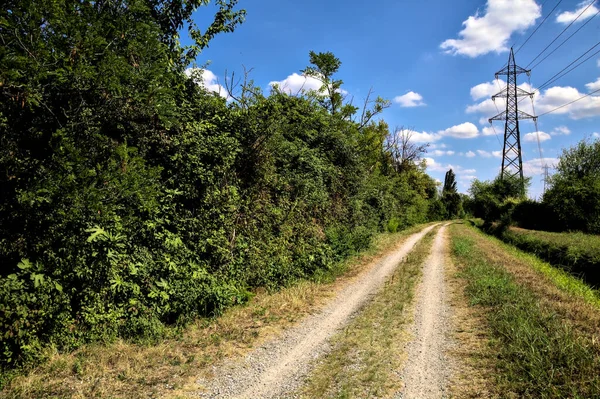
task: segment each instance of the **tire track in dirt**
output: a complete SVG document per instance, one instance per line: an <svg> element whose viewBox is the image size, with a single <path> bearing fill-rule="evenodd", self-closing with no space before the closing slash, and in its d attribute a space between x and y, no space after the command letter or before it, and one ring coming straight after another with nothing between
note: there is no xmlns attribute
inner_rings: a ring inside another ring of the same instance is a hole
<svg viewBox="0 0 600 399"><path fill-rule="evenodd" d="M280 337L261 346L240 361L231 360L213 369L214 379L197 381L202 389L195 394L202 398L232 398L249 399L262 398L266 399L291 397L288 393L293 392L300 384L309 371L315 359L328 351L328 341L378 290L420 239L436 226L430 226L417 233L409 236L399 248L391 253L342 291L321 311L308 317Z"/></svg>
<svg viewBox="0 0 600 399"><path fill-rule="evenodd" d="M411 399L443 398L448 397L448 382L451 372L451 365L446 352L450 347L449 333L451 324L450 309L448 302L445 273L445 260L448 256L446 229L446 224L439 229L432 246L431 252L423 266L423 275L422 280L417 289L414 323L411 329L415 340L408 344L408 359L403 374L404 388L398 398Z"/></svg>

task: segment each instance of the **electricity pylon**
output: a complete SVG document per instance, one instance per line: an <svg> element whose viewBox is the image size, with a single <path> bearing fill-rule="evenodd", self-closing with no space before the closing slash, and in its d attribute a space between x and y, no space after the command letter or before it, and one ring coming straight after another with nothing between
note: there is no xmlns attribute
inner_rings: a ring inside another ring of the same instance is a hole
<svg viewBox="0 0 600 399"><path fill-rule="evenodd" d="M532 98L533 94L522 89L517 86L517 75L525 73L529 76L531 71L523 68L516 65L513 50L511 47L508 64L494 75L497 80L500 75L507 75L507 87L492 97L492 99L495 103L496 98L506 98L506 110L489 119L490 124L495 120L501 120L505 121L504 139L501 178L519 176L521 180L522 189L524 194L524 182L519 124L519 119L532 119L535 121L537 117L526 113L518 109L518 98L528 96Z"/></svg>

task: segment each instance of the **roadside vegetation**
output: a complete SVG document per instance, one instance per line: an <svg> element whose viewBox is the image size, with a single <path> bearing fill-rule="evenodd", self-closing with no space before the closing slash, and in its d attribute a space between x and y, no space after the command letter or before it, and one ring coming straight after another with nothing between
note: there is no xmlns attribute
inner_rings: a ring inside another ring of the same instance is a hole
<svg viewBox="0 0 600 399"><path fill-rule="evenodd" d="M333 348L317 365L312 372L300 394L303 398L359 398L386 397L402 388L402 383L398 372L406 360L404 347L409 338L406 327L411 318L410 307L413 300L415 286L421 274L421 266L430 252L432 241L440 227L429 232L415 247L397 269L380 293L375 296L345 328L332 339L331 344Z"/></svg>
<svg viewBox="0 0 600 399"><path fill-rule="evenodd" d="M491 337L489 350L493 356L487 358L495 359L495 385L493 389L496 395L503 397L587 398L600 396L600 348L597 338L598 309L580 297L559 289L549 277L532 267L530 256L519 257L507 251L507 247L492 238L484 236L475 230L464 225L452 225L451 236L453 258L461 277L466 281L466 294L471 305L483 309L488 332Z"/></svg>
<svg viewBox="0 0 600 399"><path fill-rule="evenodd" d="M498 177L491 181L473 181L469 191L470 196L465 199L464 206L469 215L476 218L473 222L485 232L491 234L516 247L533 254L559 268L564 270L581 279L591 286L600 287L600 238L595 234L600 232L596 225L600 219L600 140L591 141L586 139L571 148L564 149L556 168L556 172L548 181L549 187L540 202L524 198L530 179L526 179L523 183L516 177Z"/></svg>
<svg viewBox="0 0 600 399"><path fill-rule="evenodd" d="M366 248L379 231L396 231L445 216L436 212L437 183L426 174L422 156L427 147L408 142L406 129L392 129L378 116L390 103L370 95L361 110L344 98L343 82L336 77L343 63L330 52L309 53L302 73L322 81L321 89L291 95L278 86L266 93L252 83L250 75L228 80L219 95L204 88L201 53L216 35L233 31L246 17L234 0L222 0L208 8L205 1L176 2L139 0L84 2L37 0L9 0L0 11L0 170L0 366L5 384L11 369L26 372L50 357L96 342L102 345L120 339L149 344L179 335L185 327L199 318L217 316L232 306L244 303L260 290L274 291L306 279L328 276L340 261ZM193 12L216 12L208 26L195 26ZM183 48L178 33L186 28L193 43Z"/></svg>
<svg viewBox="0 0 600 399"><path fill-rule="evenodd" d="M530 230L514 227L506 227L498 225L482 227L486 232L494 235L507 243L511 244L520 249L533 254L556 267L560 268L581 279L594 288L600 287L600 236L587 234L579 232L565 233L559 233Z"/></svg>
<svg viewBox="0 0 600 399"><path fill-rule="evenodd" d="M323 274L271 293L266 290L259 290L247 304L235 306L227 310L219 318L201 318L190 324L178 334L150 345L121 340L108 344L102 343L85 345L71 353L51 353L48 361L34 368L28 375L15 376L1 392L0 397L13 398L73 398L112 397L116 398L181 397L198 389L195 382L199 376L210 376L214 364L227 357L242 355L275 334L320 308L336 291L399 245L410 235L422 229L423 224L400 232L378 234L368 249L341 262L328 274Z"/></svg>
<svg viewBox="0 0 600 399"><path fill-rule="evenodd" d="M556 172L547 180L548 188L541 201L526 199L525 194L530 182L528 177L522 184L518 177L498 177L491 181L474 180L469 190L470 196L464 200L465 211L473 217L482 219L488 224L498 222L505 226L515 225L522 228L558 232L567 232L578 231L591 234L600 234L600 140L584 139L574 146L563 150L556 168Z"/></svg>

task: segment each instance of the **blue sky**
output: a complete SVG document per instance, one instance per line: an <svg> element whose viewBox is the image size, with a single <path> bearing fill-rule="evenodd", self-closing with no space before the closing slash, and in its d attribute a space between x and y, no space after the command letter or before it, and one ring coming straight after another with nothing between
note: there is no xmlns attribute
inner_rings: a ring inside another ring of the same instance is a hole
<svg viewBox="0 0 600 399"><path fill-rule="evenodd" d="M414 141L431 142L427 158L429 175L441 180L446 170L451 167L457 172L460 191L467 192L471 178L490 179L497 175L501 162L503 123L494 121L496 136L486 120L497 113L489 97L502 88L503 82L494 82L494 73L506 64L510 45L515 45L517 64L525 68L576 16L581 15L538 60L542 58L583 25L588 23L560 48L532 70L530 87L526 75L519 75L519 84L532 91L597 43L600 37L600 5L595 3L581 13L591 0L487 0L418 1L414 0L376 0L369 2L354 0L307 0L300 2L281 0L241 0L239 6L247 10L247 20L232 33L218 35L197 60L199 65L209 63L203 76L207 89L219 90L227 71L241 74L243 67L252 68L251 78L266 91L274 81L295 93L301 86L312 87L299 73L307 65L309 51L331 51L343 62L338 76L344 81L343 89L360 104L371 87L376 94L392 101L392 106L381 115L391 127L402 126L412 129ZM542 194L541 164L554 165L561 150L585 138L600 135L600 92L540 118L538 122L544 162L540 161L537 139L532 121L522 121L521 132L525 173L533 177L529 196L538 197ZM600 52L568 74L537 93L534 101L536 114L541 114L600 88ZM213 9L207 7L200 10L195 19L204 27ZM532 113L531 100L522 101L524 111ZM538 25L538 30L523 47L519 48ZM587 54L582 60L600 49L600 45ZM501 111L504 105L499 99L496 104Z"/></svg>

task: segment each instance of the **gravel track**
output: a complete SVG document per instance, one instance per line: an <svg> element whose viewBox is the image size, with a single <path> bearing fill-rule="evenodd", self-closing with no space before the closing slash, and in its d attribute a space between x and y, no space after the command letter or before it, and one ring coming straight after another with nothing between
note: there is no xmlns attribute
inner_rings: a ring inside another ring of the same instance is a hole
<svg viewBox="0 0 600 399"><path fill-rule="evenodd" d="M445 273L445 259L448 255L447 246L447 239L444 225L439 229L432 246L431 252L423 266L423 275L422 280L417 289L414 324L411 329L414 339L408 346L408 360L403 373L404 389L400 394L399 398L409 399L416 398L420 399L448 397L447 383L451 373L451 364L445 352L450 348L450 340L447 335L450 330L451 319L449 314L450 308L447 302L447 295Z"/></svg>
<svg viewBox="0 0 600 399"><path fill-rule="evenodd" d="M300 385L317 358L328 351L328 339L347 323L351 318L378 290L419 240L436 226L430 226L408 237L399 249L392 252L342 291L321 311L304 319L295 327L289 330L281 336L261 346L241 360L231 360L213 368L214 380L199 380L200 390L194 394L201 398L229 398L252 399L291 398L290 394Z"/></svg>

